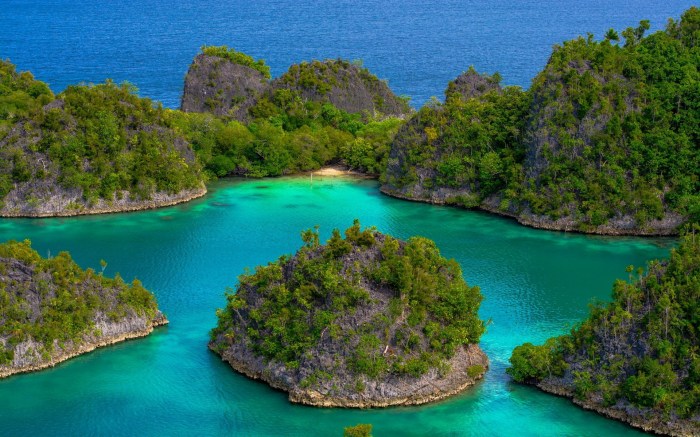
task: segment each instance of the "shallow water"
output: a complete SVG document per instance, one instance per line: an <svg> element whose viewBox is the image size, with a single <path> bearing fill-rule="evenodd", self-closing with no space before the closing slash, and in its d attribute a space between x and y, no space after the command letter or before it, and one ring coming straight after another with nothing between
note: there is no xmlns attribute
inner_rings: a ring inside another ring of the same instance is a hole
<svg viewBox="0 0 700 437"><path fill-rule="evenodd" d="M577 408L565 400L510 383L504 372L512 347L526 341L537 342L566 331L567 326L585 317L591 299L609 299L613 279L626 276L625 266L665 256L675 240L583 236L525 228L512 221L488 214L403 201L380 195L375 181L340 178L296 178L265 180L228 180L210 185L210 195L187 204L153 211L77 218L0 220L0 240L29 238L42 255L68 249L81 266L99 268L100 258L109 262L105 274L120 272L125 279L137 277L156 295L171 324L148 337L110 347L73 359L47 371L0 380L0 435L237 435L266 436L341 435L343 426L373 422L376 435L563 435L576 436L631 435L638 433L625 426ZM215 309L224 305L223 292L247 266L255 266L296 250L301 244L298 231L318 224L325 239L334 227L347 228L354 218L400 238L421 235L434 239L444 255L459 260L468 283L480 286L485 298L479 314L492 321L481 343L493 364L484 381L462 395L428 406L364 411L302 407L289 404L285 395L233 372L206 348L209 330L215 323Z"/></svg>

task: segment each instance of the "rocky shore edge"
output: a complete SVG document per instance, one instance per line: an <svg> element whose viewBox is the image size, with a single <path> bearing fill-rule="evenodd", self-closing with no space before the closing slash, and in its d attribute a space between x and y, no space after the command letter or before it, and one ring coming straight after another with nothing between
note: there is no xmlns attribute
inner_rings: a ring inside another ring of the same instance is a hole
<svg viewBox="0 0 700 437"><path fill-rule="evenodd" d="M148 200L134 201L125 200L121 201L107 202L101 199L93 208L83 204L79 204L75 208L68 206L74 200L65 200L59 201L61 208L49 208L36 212L23 210L19 207L7 206L0 211L0 217L5 218L38 218L61 217L70 217L84 215L92 215L139 211L155 209L171 206L187 202L204 196L207 192L206 186L202 185L201 187L189 190L185 190L174 194L156 193L153 198Z"/></svg>
<svg viewBox="0 0 700 437"><path fill-rule="evenodd" d="M36 363L30 363L19 366L0 366L0 379L8 377L17 374L33 372L55 366L60 363L82 354L88 353L96 349L129 340L144 337L148 335L157 327L167 325L169 321L162 312L158 311L155 316L151 319L141 317L134 319L137 324L142 325L139 329L123 332L119 331L120 322L115 323L110 327L115 328L116 332L111 335L105 335L101 336L91 335L84 337L84 341L76 347L75 345L66 345L65 349L55 346L54 352L47 361ZM30 341L24 343L34 343Z"/></svg>
<svg viewBox="0 0 700 437"><path fill-rule="evenodd" d="M643 236L648 237L675 236L679 235L679 226L684 223L683 217L679 215L669 215L664 219L651 221L647 227L641 228L634 227L632 218L617 220L613 219L607 224L584 230L576 228L576 222L570 219L562 218L554 221L545 216L538 216L532 213L518 214L499 209L496 202L490 202L486 201L472 209L494 214L517 221L521 225L537 229L577 233L588 235L615 236ZM443 199L435 197L427 198L420 198L412 197L383 186L379 188L382 194L399 199L436 205L444 205L467 209L460 206L451 204ZM620 227L614 224L619 223Z"/></svg>
<svg viewBox="0 0 700 437"><path fill-rule="evenodd" d="M434 370L420 378L416 387L412 391L413 395L387 396L380 399L374 399L366 395L353 393L352 396L324 393L311 389L306 389L290 384L290 378L285 377L285 368L281 365L270 366L265 364L262 358L256 356L249 351L238 357L228 348L220 355L210 342L209 347L236 371L252 379L262 381L274 388L288 393L290 402L309 406L322 407L359 408L361 409L419 405L435 402L456 395L475 384L482 379L489 366L488 358L478 345L472 344L460 349L449 362L452 369L446 376L439 378ZM482 366L482 371L475 375L469 375L468 369L473 366ZM385 392L388 387L383 387L378 391ZM404 380L399 378L398 383L405 384ZM377 381L376 385L387 384Z"/></svg>
<svg viewBox="0 0 700 437"><path fill-rule="evenodd" d="M628 410L612 407L608 407L590 400L580 400L575 398L573 389L561 383L551 380L546 380L534 384L530 384L547 393L552 394L569 399L576 405L586 410L592 411L602 415L608 418L623 422L634 428L640 429L646 432L661 435L665 435L677 437L687 437L700 435L700 422L693 422L689 420L683 420L679 419L672 422L666 421L657 416L653 417L643 417L637 408L631 406Z"/></svg>

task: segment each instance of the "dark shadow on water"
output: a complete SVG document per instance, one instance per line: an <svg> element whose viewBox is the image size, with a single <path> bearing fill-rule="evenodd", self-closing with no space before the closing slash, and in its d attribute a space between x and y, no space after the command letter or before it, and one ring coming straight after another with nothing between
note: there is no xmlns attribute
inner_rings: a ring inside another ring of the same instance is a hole
<svg viewBox="0 0 700 437"><path fill-rule="evenodd" d="M211 202L210 205L216 207L230 207L234 205L235 204L230 203L220 202Z"/></svg>

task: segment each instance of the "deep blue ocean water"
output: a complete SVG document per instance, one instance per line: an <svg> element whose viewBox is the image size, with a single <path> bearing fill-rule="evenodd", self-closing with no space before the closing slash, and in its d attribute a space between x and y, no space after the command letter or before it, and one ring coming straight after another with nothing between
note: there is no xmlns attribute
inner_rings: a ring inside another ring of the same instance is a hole
<svg viewBox="0 0 700 437"><path fill-rule="evenodd" d="M506 84L528 87L532 78L545 64L554 44L590 32L599 37L610 27L618 29L636 25L642 18L651 20L653 30L662 28L669 17L679 17L683 10L697 3L690 0L437 0L428 1L376 0L293 1L286 0L0 0L0 57L9 58L23 70L30 70L57 90L81 81L100 82L107 78L135 83L142 94L173 108L179 106L184 76L191 61L201 45L226 45L267 61L274 76L281 74L291 64L305 60L333 58L362 59L365 66L381 78L387 79L396 93L411 96L413 105L418 107L432 96L442 97L447 82L472 65L481 72L500 72Z"/></svg>

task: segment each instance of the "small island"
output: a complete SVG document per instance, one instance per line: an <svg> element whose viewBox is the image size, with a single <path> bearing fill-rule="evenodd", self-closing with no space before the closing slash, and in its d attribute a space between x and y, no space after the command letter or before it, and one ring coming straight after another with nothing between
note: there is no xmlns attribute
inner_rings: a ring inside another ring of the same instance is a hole
<svg viewBox="0 0 700 437"><path fill-rule="evenodd" d="M482 378L490 363L477 344L485 326L477 314L482 297L479 288L466 285L458 262L443 258L432 241L416 236L405 242L361 226L357 219L344 236L336 229L325 245L320 245L318 229L302 231L303 247L293 256L283 256L277 261L240 275L237 290L227 293L227 307L217 311L218 326L212 330L209 347L239 372L289 393L289 401L315 406L365 408L424 404L457 394Z"/></svg>
<svg viewBox="0 0 700 437"><path fill-rule="evenodd" d="M121 277L107 278L91 269L83 270L73 261L68 253L63 252L54 257L43 258L32 248L29 241L19 242L11 241L0 245L0 379L15 374L34 371L53 366L60 362L95 349L129 339L145 336L152 332L154 327L167 324L165 316L158 310L154 296L136 279L130 284L124 282ZM103 271L106 264L103 260Z"/></svg>
<svg viewBox="0 0 700 437"><path fill-rule="evenodd" d="M18 72L12 63L0 60L0 217L48 217L133 211L172 205L200 197L206 193L205 178L191 145L175 125L170 111L146 98L140 98L135 87L128 83L116 84L110 81L96 85L72 85L56 96L45 83L37 80L28 72Z"/></svg>
<svg viewBox="0 0 700 437"><path fill-rule="evenodd" d="M570 334L550 339L543 345L524 344L515 348L510 359L512 366L507 371L515 381L532 384L547 392L573 399L576 404L644 430L659 434L681 436L700 435L700 226L696 225L682 237L680 246L672 252L669 260L650 262L647 273L629 266L630 282L618 280L613 287L613 302L593 306L589 317L574 328Z"/></svg>

